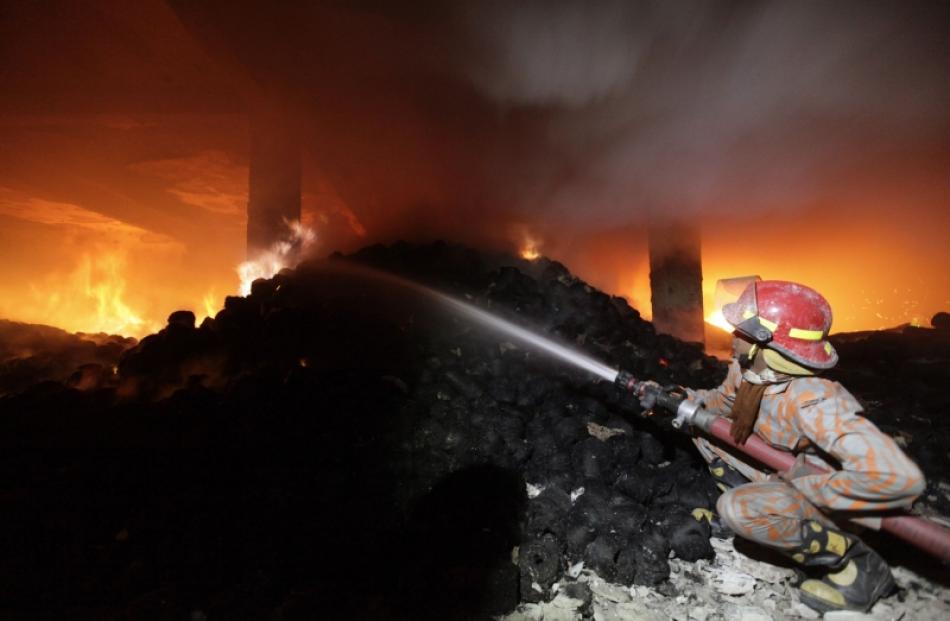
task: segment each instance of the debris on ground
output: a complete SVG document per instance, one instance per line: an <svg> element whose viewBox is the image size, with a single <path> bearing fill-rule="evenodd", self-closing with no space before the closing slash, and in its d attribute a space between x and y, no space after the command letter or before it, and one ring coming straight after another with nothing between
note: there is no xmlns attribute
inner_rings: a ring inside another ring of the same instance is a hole
<svg viewBox="0 0 950 621"><path fill-rule="evenodd" d="M943 618L950 609L950 589L923 577L904 567L895 567L894 574L899 591L877 603L867 614L850 612L818 613L799 601L794 587L796 574L793 570L752 558L736 550L732 541L713 538L712 543L716 553L714 559L692 562L672 559L670 581L661 588L638 585L626 586L608 583L594 572L584 568L574 579L564 579L555 585L556 597L549 602L521 605L512 613L496 618L500 621L577 621L591 619L598 621L782 621L823 619L827 621L890 621ZM588 589L592 596L586 600L566 597L563 593Z"/></svg>

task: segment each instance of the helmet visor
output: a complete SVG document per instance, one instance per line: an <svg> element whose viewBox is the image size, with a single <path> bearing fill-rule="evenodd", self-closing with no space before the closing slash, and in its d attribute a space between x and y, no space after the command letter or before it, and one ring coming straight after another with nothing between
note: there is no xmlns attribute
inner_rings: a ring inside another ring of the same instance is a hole
<svg viewBox="0 0 950 621"><path fill-rule="evenodd" d="M723 305L723 315L727 322L733 326L735 333L755 343L763 344L769 342L772 337L772 330L762 324L758 316L756 283L762 279L757 276L750 276L720 281L725 296L741 287L741 292L732 302L728 302ZM719 283L717 283L717 294L719 291Z"/></svg>

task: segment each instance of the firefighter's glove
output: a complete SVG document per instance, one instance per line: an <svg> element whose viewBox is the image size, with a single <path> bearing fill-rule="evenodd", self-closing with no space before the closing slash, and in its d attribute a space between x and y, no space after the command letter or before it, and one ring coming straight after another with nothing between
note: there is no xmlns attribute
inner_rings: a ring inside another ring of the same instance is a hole
<svg viewBox="0 0 950 621"><path fill-rule="evenodd" d="M656 382L647 380L639 384L637 391L637 397L644 414L651 413L656 405L657 397L663 388Z"/></svg>

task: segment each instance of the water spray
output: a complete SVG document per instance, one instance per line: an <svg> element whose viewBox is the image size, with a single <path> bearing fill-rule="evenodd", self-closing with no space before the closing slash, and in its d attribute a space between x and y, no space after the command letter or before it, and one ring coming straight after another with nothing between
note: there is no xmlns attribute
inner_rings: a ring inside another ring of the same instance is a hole
<svg viewBox="0 0 950 621"><path fill-rule="evenodd" d="M358 266L344 266L347 270L380 280L384 280L421 293L443 304L459 315L495 332L502 333L536 349L551 355L575 367L586 371L600 378L612 383L616 382L621 373L620 369L615 369L585 354L545 336L454 297L408 279L375 269ZM333 266L338 269L342 266Z"/></svg>
<svg viewBox="0 0 950 621"><path fill-rule="evenodd" d="M587 371L611 383L616 381L621 372L606 365L584 354L502 318L452 297L429 289L429 293L464 316L498 332L501 332L560 359L576 367Z"/></svg>

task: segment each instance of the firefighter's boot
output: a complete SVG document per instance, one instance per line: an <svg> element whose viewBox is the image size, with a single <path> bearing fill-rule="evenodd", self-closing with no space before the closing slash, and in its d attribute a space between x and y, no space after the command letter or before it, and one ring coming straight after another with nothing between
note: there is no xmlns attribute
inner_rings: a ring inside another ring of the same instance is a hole
<svg viewBox="0 0 950 621"><path fill-rule="evenodd" d="M802 581L798 588L802 602L820 612L839 610L867 611L879 598L888 594L894 589L895 584L888 565L877 553L855 536L826 526L814 520L803 520L802 525L802 542L800 547L790 551L792 558L815 575Z"/></svg>
<svg viewBox="0 0 950 621"><path fill-rule="evenodd" d="M743 485L751 481L733 467L717 456L708 464L708 468L721 492Z"/></svg>
<svg viewBox="0 0 950 621"><path fill-rule="evenodd" d="M701 507L697 508L692 511L692 517L698 522L708 522L710 529L710 536L720 539L727 539L733 537L734 533L724 522L719 515L709 509Z"/></svg>

